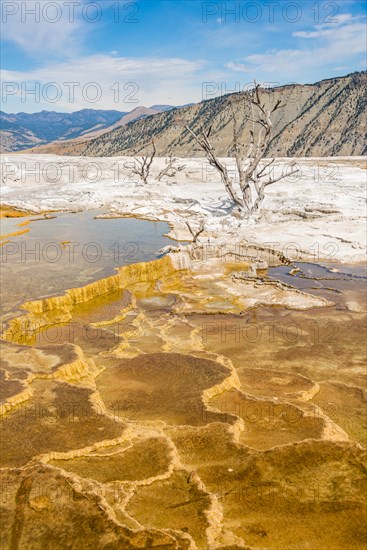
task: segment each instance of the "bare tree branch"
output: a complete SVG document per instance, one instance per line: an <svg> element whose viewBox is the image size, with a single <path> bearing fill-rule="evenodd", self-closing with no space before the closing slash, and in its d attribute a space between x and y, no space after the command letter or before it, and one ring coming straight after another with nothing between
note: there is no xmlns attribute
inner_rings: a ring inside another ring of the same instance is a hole
<svg viewBox="0 0 367 550"><path fill-rule="evenodd" d="M240 198L236 193L233 186L232 180L229 175L226 166L221 163L215 156L213 153L213 149L208 139L207 134L202 132L199 138L187 125L186 128L189 132L194 138L198 144L205 152L208 160L210 164L217 169L221 176L223 182L227 191L235 204L240 207L242 206L242 202Z"/></svg>
<svg viewBox="0 0 367 550"><path fill-rule="evenodd" d="M193 244L196 244L199 236L200 236L200 234L204 232L205 228L205 224L204 220L201 220L200 223L198 230L194 231L189 222L185 220L185 223L189 230L193 238Z"/></svg>
<svg viewBox="0 0 367 550"><path fill-rule="evenodd" d="M177 171L181 171L185 169L186 165L176 165L177 161L177 159L172 157L172 155L171 155L166 159L165 164L166 162L166 167L162 169L159 173L156 180L160 181L165 176L169 177L173 177L175 176Z"/></svg>
<svg viewBox="0 0 367 550"><path fill-rule="evenodd" d="M152 140L152 152L150 155L144 156L140 159L135 157L135 163L132 169L132 173L138 175L141 180L142 180L144 184L148 184L148 179L153 161L156 154L156 149L154 140Z"/></svg>
<svg viewBox="0 0 367 550"><path fill-rule="evenodd" d="M233 149L238 177L240 194L234 187L234 178L230 177L227 168L216 156L209 140L211 127L208 132L202 131L198 136L187 124L186 128L195 139L199 146L203 149L210 164L217 169L224 184L225 188L233 202L242 212L251 213L257 211L265 197L265 191L266 187L298 172L298 168L276 178L271 178L266 170L274 163L275 158L261 165L271 140L273 128L272 114L284 106L279 99L272 108L268 108L260 93L260 85L255 82L253 91L250 95L251 117L249 121L252 125L250 132L250 141L246 155L241 152L240 135L238 124L239 116L235 112L233 99L229 100L233 125ZM259 129L255 132L256 125Z"/></svg>

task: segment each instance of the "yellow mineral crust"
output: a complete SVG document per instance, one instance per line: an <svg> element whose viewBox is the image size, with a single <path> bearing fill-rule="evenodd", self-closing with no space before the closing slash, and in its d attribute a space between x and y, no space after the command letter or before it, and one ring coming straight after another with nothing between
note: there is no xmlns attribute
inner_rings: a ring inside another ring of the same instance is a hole
<svg viewBox="0 0 367 550"><path fill-rule="evenodd" d="M75 305L87 302L95 298L138 283L147 282L151 283L174 274L176 270L169 255L151 262L133 264L120 267L117 274L94 282L85 286L67 290L64 295L24 303L22 307L28 314L10 320L6 330L3 335L3 339L14 342L19 342L25 334L29 335L43 327L57 323L66 322L71 319L71 313Z"/></svg>

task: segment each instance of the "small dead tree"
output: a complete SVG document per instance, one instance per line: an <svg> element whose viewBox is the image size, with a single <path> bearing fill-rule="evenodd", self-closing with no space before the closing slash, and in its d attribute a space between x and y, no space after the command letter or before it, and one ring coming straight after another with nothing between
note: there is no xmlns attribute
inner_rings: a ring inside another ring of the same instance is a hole
<svg viewBox="0 0 367 550"><path fill-rule="evenodd" d="M0 168L2 183L7 186L8 181L15 183L19 181L19 178L15 177L15 174L18 172L19 168L16 164L12 163L8 163L7 159L5 157L4 160L5 162L1 162Z"/></svg>
<svg viewBox="0 0 367 550"><path fill-rule="evenodd" d="M199 226L195 231L192 227L191 224L187 221L185 221L185 223L189 230L193 238L192 242L193 244L197 244L198 238L204 231L205 229L205 225L204 220L200 220L200 222Z"/></svg>
<svg viewBox="0 0 367 550"><path fill-rule="evenodd" d="M166 166L159 173L157 179L159 182L165 176L169 177L173 177L175 176L177 171L181 171L185 169L187 165L177 165L177 159L171 156L170 154L170 156L166 158L165 162Z"/></svg>
<svg viewBox="0 0 367 550"><path fill-rule="evenodd" d="M152 154L144 156L140 159L135 157L135 163L132 169L132 174L138 175L144 184L148 184L148 179L153 161L156 154L156 149L155 144L153 139L152 142Z"/></svg>
<svg viewBox="0 0 367 550"><path fill-rule="evenodd" d="M272 136L273 124L271 115L283 106L279 99L272 109L268 109L265 104L260 98L259 90L260 86L255 81L255 87L250 96L252 119L252 128L250 132L250 143L247 153L242 153L241 149L237 117L231 101L231 111L233 122L233 148L239 184L239 190L234 189L235 178L231 177L225 164L219 161L209 140L211 127L207 132L203 131L198 135L186 124L186 128L204 152L209 162L219 173L226 189L234 205L243 213L251 214L259 209L265 197L265 190L268 186L296 173L299 169L293 169L288 173L272 178L266 170L275 162L274 158L265 164L261 165ZM255 140L255 125L261 126Z"/></svg>

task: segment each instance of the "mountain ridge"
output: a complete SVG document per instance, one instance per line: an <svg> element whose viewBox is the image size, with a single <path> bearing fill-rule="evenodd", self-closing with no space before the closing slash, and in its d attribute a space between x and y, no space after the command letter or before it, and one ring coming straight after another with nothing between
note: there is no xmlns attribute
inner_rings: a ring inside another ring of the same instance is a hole
<svg viewBox="0 0 367 550"><path fill-rule="evenodd" d="M174 108L173 106L163 105L156 105L154 109L141 106L136 108L129 112L125 111L93 109L83 109L70 113L43 110L36 113L27 113L23 112L13 113L0 112L1 152L21 151L36 144L45 145L52 142L61 142L67 140L78 140L86 137L91 139L115 128L137 119Z"/></svg>
<svg viewBox="0 0 367 550"><path fill-rule="evenodd" d="M123 116L109 128L98 129L80 136L74 140L65 140L31 148L27 152L38 153L51 153L68 155L103 156L137 156L149 153L154 139L158 155L165 156L170 154L181 157L204 156L194 139L184 126L189 125L197 134L203 129L212 128L211 140L215 153L220 156L232 156L233 126L231 104L234 100L237 105L236 116L240 129L241 143L248 143L250 139L250 124L245 123L250 117L248 92L238 92L179 107L156 105L152 106L162 108L161 112L151 114L150 108L140 107ZM279 87L262 89L261 94L269 107L279 100L286 105L274 114L274 133L266 154L273 156L360 156L367 152L366 128L367 110L367 71L362 71L339 77L328 78L313 84L287 84Z"/></svg>
<svg viewBox="0 0 367 550"><path fill-rule="evenodd" d="M306 85L290 84L275 88L264 89L260 92L266 104L270 107L279 100L287 105L274 113L274 133L266 154L279 157L304 156L335 156L364 155L367 151L366 129L367 109L367 71L362 71L341 77L337 77ZM231 156L233 137L233 127L231 101L237 100L238 107L236 114L241 133L240 137L241 143L249 143L251 126L245 122L251 117L247 92L239 92L207 100L195 105L159 114L149 119L131 124L122 129L107 133L97 140L93 140L78 151L78 154L92 156L132 156L145 154L151 150L151 140L154 139L158 155L173 155L183 157L200 156L204 155L186 128L186 124L196 132L211 128L211 140L214 151L219 156Z"/></svg>

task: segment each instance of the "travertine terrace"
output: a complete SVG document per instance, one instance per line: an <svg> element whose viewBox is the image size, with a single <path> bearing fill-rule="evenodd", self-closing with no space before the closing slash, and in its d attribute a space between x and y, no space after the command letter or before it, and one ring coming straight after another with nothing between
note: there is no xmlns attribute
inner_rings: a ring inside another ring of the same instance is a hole
<svg viewBox="0 0 367 550"><path fill-rule="evenodd" d="M366 541L362 528L366 514L365 457L366 400L364 380L366 310L362 288L366 276L358 263L365 252L362 187L366 173L360 160L345 159L337 164L338 180L326 183L312 181L310 161L302 161L302 183L284 183L269 193L261 220L244 222L228 215L226 199L218 181L202 181L202 161L187 159L188 171L175 182L147 185L112 180L110 159L102 159L103 180L93 185L80 179L72 186L59 182L22 183L9 176L4 191L4 203L39 213L47 230L47 216L41 212L99 207L104 216L128 215L169 221L174 238L191 240L184 222L189 211L193 225L206 214L206 229L196 246L173 241L166 254L154 261L121 266L115 274L54 296L30 300L6 320L3 332L1 425L2 443L1 461L3 529L1 542L4 548L77 548L254 549L293 549L308 548L363 549ZM300 260L314 260L315 243L319 243L321 276ZM70 160L53 157L32 157L31 162L64 164ZM7 236L3 245L32 234L32 220L27 234ZM335 169L335 161L319 161L328 174ZM11 156L15 163L30 162L30 157ZM4 214L17 215L10 207Z"/></svg>

